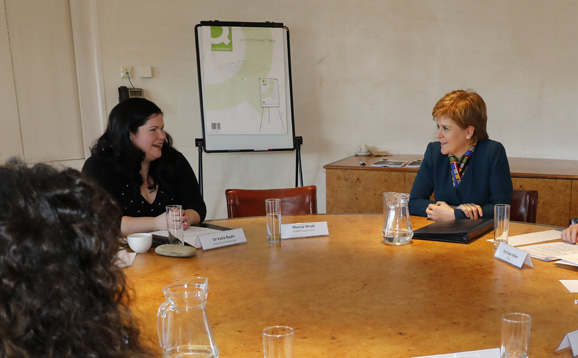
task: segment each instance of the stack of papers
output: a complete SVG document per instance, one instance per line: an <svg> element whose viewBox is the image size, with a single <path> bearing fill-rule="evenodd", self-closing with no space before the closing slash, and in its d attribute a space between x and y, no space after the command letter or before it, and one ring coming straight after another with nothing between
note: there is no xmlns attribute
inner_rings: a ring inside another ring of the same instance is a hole
<svg viewBox="0 0 578 358"><path fill-rule="evenodd" d="M578 254L578 246L565 242L557 242L553 243L549 243L520 247L520 249L530 254L534 258L545 261L551 261L560 260L562 257L573 254Z"/></svg>
<svg viewBox="0 0 578 358"><path fill-rule="evenodd" d="M558 230L549 230L527 234L513 236L509 237L508 242L509 245L514 246L527 245L542 242L560 239L561 237L561 232Z"/></svg>
<svg viewBox="0 0 578 358"><path fill-rule="evenodd" d="M574 266L578 266L578 253L574 253L570 254L561 256L559 261L556 263Z"/></svg>
<svg viewBox="0 0 578 358"><path fill-rule="evenodd" d="M421 160L407 161L403 161L387 159L382 159L380 160L375 162L370 165L373 167L384 167L399 168L403 167L412 168L419 168L420 163L421 165Z"/></svg>
<svg viewBox="0 0 578 358"><path fill-rule="evenodd" d="M221 232L219 230L203 227L193 226L189 226L184 232L184 242L196 248L201 248L197 242L197 237L201 235L212 233ZM160 236L168 238L168 230L162 230L160 231L156 231L151 233L154 235Z"/></svg>
<svg viewBox="0 0 578 358"><path fill-rule="evenodd" d="M491 349L478 350L474 351L462 352L446 354L435 355L416 357L413 358L500 358L500 348L493 348Z"/></svg>
<svg viewBox="0 0 578 358"><path fill-rule="evenodd" d="M422 160L416 160L408 162L405 166L405 168L419 168L422 162Z"/></svg>

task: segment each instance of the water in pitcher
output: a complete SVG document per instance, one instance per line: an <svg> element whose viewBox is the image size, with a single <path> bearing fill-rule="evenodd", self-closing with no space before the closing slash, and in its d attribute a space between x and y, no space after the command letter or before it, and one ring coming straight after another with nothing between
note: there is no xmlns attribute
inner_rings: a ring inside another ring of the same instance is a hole
<svg viewBox="0 0 578 358"><path fill-rule="evenodd" d="M208 291L208 279L204 277L189 277L162 288L166 300L160 306L157 313L159 341L163 351L163 358L218 358L219 354L206 311L206 302Z"/></svg>
<svg viewBox="0 0 578 358"><path fill-rule="evenodd" d="M408 206L409 198L409 194L402 193L387 192L383 194L384 206L384 223L382 231L382 236L386 244L399 245L409 244L413 235Z"/></svg>
<svg viewBox="0 0 578 358"><path fill-rule="evenodd" d="M191 345L189 346L180 346L177 348L168 350L163 353L163 358L212 358L216 357L212 353L210 347L195 346Z"/></svg>
<svg viewBox="0 0 578 358"><path fill-rule="evenodd" d="M398 230L396 231L391 231L388 235L384 236L385 243L397 245L401 245L409 243L413 235L413 231L403 230Z"/></svg>

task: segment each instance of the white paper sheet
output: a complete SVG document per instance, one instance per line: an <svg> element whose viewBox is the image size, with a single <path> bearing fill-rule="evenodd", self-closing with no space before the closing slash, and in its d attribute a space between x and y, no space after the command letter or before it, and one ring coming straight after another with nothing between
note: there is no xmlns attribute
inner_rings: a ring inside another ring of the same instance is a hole
<svg viewBox="0 0 578 358"><path fill-rule="evenodd" d="M561 238L561 232L557 230L547 230L549 231L544 231L527 234L512 236L509 237L508 242L509 245L514 246L525 245L559 239Z"/></svg>
<svg viewBox="0 0 578 358"><path fill-rule="evenodd" d="M533 257L545 261L553 261L557 260L566 255L574 254L578 254L578 245L571 244L566 242L553 242L555 243L550 243L534 245L520 247L520 249L524 251L529 253Z"/></svg>
<svg viewBox="0 0 578 358"><path fill-rule="evenodd" d="M562 264L574 266L578 266L578 254L574 253L576 254L565 255L560 257L560 261L556 262L559 264Z"/></svg>
<svg viewBox="0 0 578 358"><path fill-rule="evenodd" d="M412 358L500 358L500 348L493 348L491 349L480 350L472 351L455 353L436 355L423 356L417 357Z"/></svg>
<svg viewBox="0 0 578 358"><path fill-rule="evenodd" d="M572 293L578 293L578 280L558 280Z"/></svg>
<svg viewBox="0 0 578 358"><path fill-rule="evenodd" d="M197 248L201 248L196 246L197 236L211 233L222 232L219 230L196 226L189 226L184 232L184 236L183 238L186 243ZM169 231L165 230L158 231L152 232L152 234L164 237L169 237L168 232Z"/></svg>

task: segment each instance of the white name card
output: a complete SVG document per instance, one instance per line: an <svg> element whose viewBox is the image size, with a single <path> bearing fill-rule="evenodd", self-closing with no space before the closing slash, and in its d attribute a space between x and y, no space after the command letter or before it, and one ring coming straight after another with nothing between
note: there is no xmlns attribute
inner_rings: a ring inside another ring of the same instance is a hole
<svg viewBox="0 0 578 358"><path fill-rule="evenodd" d="M248 242L242 228L238 229L223 231L213 232L201 235L198 235L194 246L197 248L202 248L203 250L207 250L222 247L244 243Z"/></svg>
<svg viewBox="0 0 578 358"><path fill-rule="evenodd" d="M531 258L530 254L526 252L507 244L502 242L498 247L494 256L496 258L500 260L510 264L520 269L521 269L524 264L533 268L534 267Z"/></svg>
<svg viewBox="0 0 578 358"><path fill-rule="evenodd" d="M329 234L327 222L312 222L308 223L281 224L281 238L286 239L321 236L328 236Z"/></svg>
<svg viewBox="0 0 578 358"><path fill-rule="evenodd" d="M578 331L572 331L574 332L567 333L560 344L556 351L557 352L563 349L570 348L571 348L572 352L572 354L575 358L578 354Z"/></svg>

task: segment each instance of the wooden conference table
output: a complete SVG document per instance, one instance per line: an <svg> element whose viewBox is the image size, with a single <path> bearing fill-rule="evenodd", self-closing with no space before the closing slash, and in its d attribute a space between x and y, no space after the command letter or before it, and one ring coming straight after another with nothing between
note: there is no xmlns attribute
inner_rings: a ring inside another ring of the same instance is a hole
<svg viewBox="0 0 578 358"><path fill-rule="evenodd" d="M270 325L287 325L295 328L295 357L410 357L492 348L500 346L500 315L505 312L523 312L532 315L531 357L572 357L569 349L553 353L565 334L578 329L578 295L572 294L560 283L559 279L578 279L578 268L534 260L534 268L519 269L493 258L493 243L487 241L489 234L467 245L415 240L409 245L397 247L381 244L382 215L374 214L284 216L284 223L328 221L330 237L284 240L281 247L268 247L265 236L265 219L261 217L210 221L215 224L244 230L249 243L199 252L196 258L180 259L159 256L152 250L145 254L138 254L132 265L124 270L134 291L131 307L142 326L142 335L159 351L157 335L157 308L164 300L161 287L189 276L204 276L210 278L207 311L222 358L263 357L261 330ZM511 223L510 235L542 231L545 227L531 224ZM414 229L426 225L426 218L411 217Z"/></svg>

